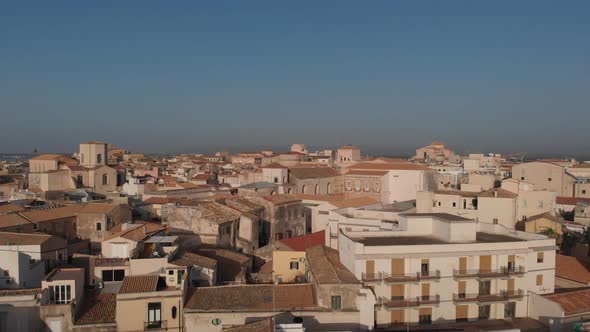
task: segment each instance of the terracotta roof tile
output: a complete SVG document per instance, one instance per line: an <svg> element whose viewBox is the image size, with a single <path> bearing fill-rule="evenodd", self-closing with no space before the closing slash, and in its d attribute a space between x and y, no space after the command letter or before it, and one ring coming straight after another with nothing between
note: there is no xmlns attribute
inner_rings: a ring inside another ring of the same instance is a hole
<svg viewBox="0 0 590 332"><path fill-rule="evenodd" d="M77 320L76 319L75 325L103 324L116 323L116 294L110 293L101 293L97 294L93 294L86 297Z"/></svg>
<svg viewBox="0 0 590 332"><path fill-rule="evenodd" d="M18 233L4 232L0 232L0 245L39 245L47 241L52 238L52 235L45 234L39 233Z"/></svg>
<svg viewBox="0 0 590 332"><path fill-rule="evenodd" d="M358 284L359 282L352 272L347 269L340 261L338 251L323 245L316 246L306 250L306 254L309 264L311 273L318 284L340 284L344 283L353 284Z"/></svg>
<svg viewBox="0 0 590 332"><path fill-rule="evenodd" d="M579 201L580 202L590 203L590 198L574 197L564 197L560 196L556 198L556 204L567 205L577 205Z"/></svg>
<svg viewBox="0 0 590 332"><path fill-rule="evenodd" d="M121 287L119 290L118 294L138 293L153 292L157 290L159 275L134 275L132 276L126 276L123 280Z"/></svg>
<svg viewBox="0 0 590 332"><path fill-rule="evenodd" d="M348 175L353 175L372 176L383 176L387 174L388 172L389 171L370 170L352 169L354 170L350 170L345 174Z"/></svg>
<svg viewBox="0 0 590 332"><path fill-rule="evenodd" d="M4 214L22 211L25 210L24 208L14 204L8 203L6 204L4 204L0 205L0 214Z"/></svg>
<svg viewBox="0 0 590 332"><path fill-rule="evenodd" d="M341 176L339 172L332 168L326 167L293 167L288 169L293 177L300 179L312 179L321 178L334 177Z"/></svg>
<svg viewBox="0 0 590 332"><path fill-rule="evenodd" d="M41 294L43 290L40 288L21 288L19 289L4 289L0 290L0 297L17 296L31 296Z"/></svg>
<svg viewBox="0 0 590 332"><path fill-rule="evenodd" d="M570 280L585 284L590 285L590 265L574 257L557 254L556 259L555 276L561 278Z"/></svg>
<svg viewBox="0 0 590 332"><path fill-rule="evenodd" d="M286 245L290 248L295 251L304 251L308 248L318 245L323 245L325 242L325 231L323 230L318 232L307 234L300 236L280 240L280 242Z"/></svg>
<svg viewBox="0 0 590 332"><path fill-rule="evenodd" d="M184 252L178 257L171 261L169 263L179 266L183 266L187 267L192 266L197 266L206 268L211 269L215 269L217 265L217 261L214 259L193 253L188 252Z"/></svg>
<svg viewBox="0 0 590 332"><path fill-rule="evenodd" d="M555 302L559 304L564 311L566 316L582 313L590 312L590 289L584 289L584 290L569 292L554 294L545 296L545 298Z"/></svg>
<svg viewBox="0 0 590 332"><path fill-rule="evenodd" d="M189 296L186 305L187 309L202 311L259 311L290 310L316 307L312 284L295 284L261 285L248 284L246 285L224 286L196 288Z"/></svg>
<svg viewBox="0 0 590 332"><path fill-rule="evenodd" d="M24 225L32 223L27 219L17 213L12 213L8 214L0 215L0 229L2 228L13 227L19 225Z"/></svg>
<svg viewBox="0 0 590 332"><path fill-rule="evenodd" d="M413 163L409 162L394 162L380 163L362 162L351 166L350 169L373 170L413 170L428 171L432 170L432 169L423 165Z"/></svg>

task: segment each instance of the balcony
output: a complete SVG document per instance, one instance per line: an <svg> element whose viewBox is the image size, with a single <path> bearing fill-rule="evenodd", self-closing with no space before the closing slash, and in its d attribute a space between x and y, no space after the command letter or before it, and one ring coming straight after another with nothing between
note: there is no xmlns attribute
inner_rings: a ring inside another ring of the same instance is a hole
<svg viewBox="0 0 590 332"><path fill-rule="evenodd" d="M167 328L167 321L163 320L165 321L156 321L144 322L144 331L159 330L166 330Z"/></svg>
<svg viewBox="0 0 590 332"><path fill-rule="evenodd" d="M522 276L525 272L524 267L522 266L509 268L507 267L503 267L499 269L489 270L473 269L475 270L453 270L453 276L455 279L470 278L484 279L503 278L508 278L514 276Z"/></svg>
<svg viewBox="0 0 590 332"><path fill-rule="evenodd" d="M424 296L415 297L409 298L393 298L389 299L380 297L377 304L387 309L402 308L414 307L418 307L422 305L432 305L440 303L440 297L437 293L436 295Z"/></svg>
<svg viewBox="0 0 590 332"><path fill-rule="evenodd" d="M429 271L426 273L418 273L420 272L405 274L389 274L384 272L372 273L362 273L362 281L366 283L379 283L384 281L387 283L399 283L414 282L418 282L422 280L436 280L440 279L441 275L439 270L435 270L433 271Z"/></svg>
<svg viewBox="0 0 590 332"><path fill-rule="evenodd" d="M509 291L501 291L500 293L486 294L467 294L463 293L457 294L453 294L453 300L455 303L459 303L476 302L480 304L485 304L495 302L502 302L507 301L511 299L522 299L524 296L524 291L521 289L517 290Z"/></svg>
<svg viewBox="0 0 590 332"><path fill-rule="evenodd" d="M383 281L383 273L379 272L377 273L362 273L362 281L366 283L372 283L377 282L379 283Z"/></svg>

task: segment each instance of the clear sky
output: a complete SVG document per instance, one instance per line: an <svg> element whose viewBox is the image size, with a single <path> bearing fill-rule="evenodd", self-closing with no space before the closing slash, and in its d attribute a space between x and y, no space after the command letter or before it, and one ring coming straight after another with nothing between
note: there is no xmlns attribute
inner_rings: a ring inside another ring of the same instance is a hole
<svg viewBox="0 0 590 332"><path fill-rule="evenodd" d="M590 1L191 1L57 1L13 1L0 2L0 152L58 152L75 151L80 140L102 140L140 152L194 152L219 150L287 149L295 141L315 147L333 147L348 143L360 146L364 151L394 155L405 154L437 138L461 152L521 152L555 154L590 154Z"/></svg>

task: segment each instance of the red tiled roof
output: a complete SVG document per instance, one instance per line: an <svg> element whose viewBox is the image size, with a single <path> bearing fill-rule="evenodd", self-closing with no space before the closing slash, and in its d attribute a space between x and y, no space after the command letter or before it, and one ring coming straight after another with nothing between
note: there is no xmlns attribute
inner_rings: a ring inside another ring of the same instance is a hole
<svg viewBox="0 0 590 332"><path fill-rule="evenodd" d="M561 196L556 198L556 204L569 205L575 205L579 202L583 202L590 203L590 198L574 197L565 197Z"/></svg>
<svg viewBox="0 0 590 332"><path fill-rule="evenodd" d="M123 280L121 287L119 290L118 294L137 293L153 292L157 290L159 275L135 275L133 276L126 276Z"/></svg>
<svg viewBox="0 0 590 332"><path fill-rule="evenodd" d="M74 325L104 324L115 323L116 321L116 294L112 293L100 293L98 294L88 296L85 300L79 316Z"/></svg>
<svg viewBox="0 0 590 332"><path fill-rule="evenodd" d="M569 292L554 294L545 296L545 298L557 303L561 306L564 311L566 316L583 313L590 312L590 289L584 289L584 290Z"/></svg>
<svg viewBox="0 0 590 332"><path fill-rule="evenodd" d="M286 245L295 251L305 251L306 249L316 245L325 245L325 231L323 230L318 232L317 232L295 237L287 239L280 240L280 242Z"/></svg>
<svg viewBox="0 0 590 332"><path fill-rule="evenodd" d="M566 279L585 284L590 285L590 270L589 272L590 265L574 257L557 254L556 259L555 276L561 278Z"/></svg>
<svg viewBox="0 0 590 332"><path fill-rule="evenodd" d="M42 289L40 288L23 288L19 289L4 289L0 290L0 297L11 296L27 296L36 295L42 293Z"/></svg>
<svg viewBox="0 0 590 332"><path fill-rule="evenodd" d="M361 170L415 170L428 171L432 169L423 165L413 163L409 162L393 162L381 163L361 162L351 166L350 169Z"/></svg>
<svg viewBox="0 0 590 332"><path fill-rule="evenodd" d="M262 167L262 168L279 169L286 169L287 167L277 162L274 162L267 165Z"/></svg>

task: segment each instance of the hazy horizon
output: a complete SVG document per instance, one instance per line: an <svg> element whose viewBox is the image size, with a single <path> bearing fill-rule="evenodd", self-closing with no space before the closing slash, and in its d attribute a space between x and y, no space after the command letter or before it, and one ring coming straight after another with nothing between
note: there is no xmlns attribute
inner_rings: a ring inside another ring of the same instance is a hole
<svg viewBox="0 0 590 332"><path fill-rule="evenodd" d="M292 142L330 148L346 144L359 145L365 154L409 155L417 148L439 139L462 154L471 152L498 153L526 152L530 155L561 156L590 154L590 138L586 123L590 102L590 1L554 1L484 2L394 1L359 2L335 1L283 3L266 1L223 3L215 1L180 2L173 6L160 1L99 1L10 2L0 5L0 120L0 152L9 153L76 151L79 142L96 139L139 152L162 153L258 150L265 147L287 149Z"/></svg>

